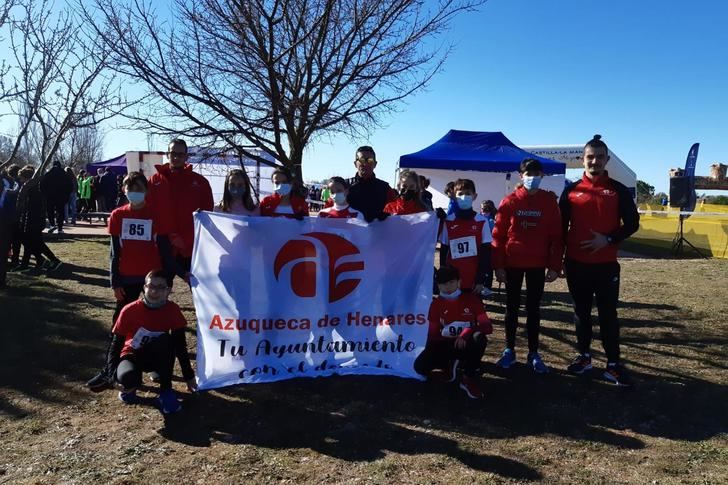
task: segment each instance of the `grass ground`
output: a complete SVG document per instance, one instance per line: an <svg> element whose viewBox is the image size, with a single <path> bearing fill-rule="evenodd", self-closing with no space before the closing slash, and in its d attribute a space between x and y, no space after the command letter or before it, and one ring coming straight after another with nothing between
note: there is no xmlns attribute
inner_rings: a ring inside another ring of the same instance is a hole
<svg viewBox="0 0 728 485"><path fill-rule="evenodd" d="M290 381L225 389L192 396L184 391L181 381L175 384L185 403L181 414L165 419L153 406L154 389L143 392L147 405L123 406L112 391L92 395L82 385L100 366L113 304L107 281L107 240L85 239L52 243L52 249L68 264L55 276L11 275L9 291L0 294L0 483L299 483L489 483L538 481L571 483L728 483L728 260L627 259L622 262L622 348L626 363L633 371L639 387L629 393L596 379L574 378L563 371L574 352L569 295L562 280L550 285L544 299L542 354L555 371L539 378L520 365L506 373L492 365L503 346L503 327L498 323L486 354L485 401L469 401L451 385L398 379L355 377ZM189 291L178 285L172 297L181 304L189 322L189 347L194 356L194 316ZM502 321L502 296L487 307L496 322ZM601 365L604 359L597 340L594 360ZM526 338L518 336L522 359Z"/></svg>

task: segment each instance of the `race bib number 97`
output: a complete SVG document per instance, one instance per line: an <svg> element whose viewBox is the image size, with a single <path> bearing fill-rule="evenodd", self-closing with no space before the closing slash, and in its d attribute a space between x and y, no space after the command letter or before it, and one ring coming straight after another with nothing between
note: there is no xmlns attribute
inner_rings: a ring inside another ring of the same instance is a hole
<svg viewBox="0 0 728 485"><path fill-rule="evenodd" d="M459 259L461 258L477 256L476 240L475 236L469 236L450 240L450 250L452 259Z"/></svg>
<svg viewBox="0 0 728 485"><path fill-rule="evenodd" d="M126 240L131 240L150 241L152 238L152 221L148 219L137 219L125 218L122 222L121 239Z"/></svg>
<svg viewBox="0 0 728 485"><path fill-rule="evenodd" d="M136 350L141 348L152 340L156 338L166 332L155 332L149 331L142 327L143 328L139 328L131 342L131 347Z"/></svg>

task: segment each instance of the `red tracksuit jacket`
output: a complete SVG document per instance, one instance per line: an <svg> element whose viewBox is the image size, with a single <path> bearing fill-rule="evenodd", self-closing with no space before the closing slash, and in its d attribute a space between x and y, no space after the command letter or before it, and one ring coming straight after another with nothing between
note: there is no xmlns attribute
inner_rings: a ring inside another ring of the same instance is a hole
<svg viewBox="0 0 728 485"><path fill-rule="evenodd" d="M158 208L160 215L160 234L168 233L176 254L189 259L192 254L194 235L193 213L198 210L212 211L214 206L213 194L209 183L206 178L192 170L192 165L186 164L181 170L173 170L168 162L163 165L156 165L157 172L150 177L148 184L147 202L153 207Z"/></svg>
<svg viewBox="0 0 728 485"><path fill-rule="evenodd" d="M461 293L458 298L451 300L440 297L433 299L429 311L428 318L429 322L428 341L449 340L459 337L467 338L477 331L487 335L492 333L492 325L479 296L472 293Z"/></svg>
<svg viewBox="0 0 728 485"><path fill-rule="evenodd" d="M273 194L266 197L261 201L260 208L261 216L270 217L283 217L292 218L296 215L309 216L309 212L308 205L305 199L296 195L290 194L290 204L293 214L278 214L275 212L281 201L281 196L278 194Z"/></svg>
<svg viewBox="0 0 728 485"><path fill-rule="evenodd" d="M626 186L610 178L606 172L593 180L584 175L582 179L566 187L560 199L559 204L561 209L563 234L566 241L566 258L583 263L605 263L617 261L618 243L627 238L639 229L639 215L632 195ZM610 238L612 243L595 252L581 248L580 242L594 238L593 230Z"/></svg>
<svg viewBox="0 0 728 485"><path fill-rule="evenodd" d="M503 200L498 210L493 231L492 254L492 265L494 269L511 268L547 268L557 271L561 271L563 248L561 217L556 197L553 193L541 190L531 195L521 186Z"/></svg>

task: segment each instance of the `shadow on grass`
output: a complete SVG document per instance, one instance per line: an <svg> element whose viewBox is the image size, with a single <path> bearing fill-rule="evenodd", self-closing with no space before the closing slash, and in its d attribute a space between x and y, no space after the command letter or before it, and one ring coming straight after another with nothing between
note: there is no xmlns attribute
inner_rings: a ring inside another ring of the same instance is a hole
<svg viewBox="0 0 728 485"><path fill-rule="evenodd" d="M273 449L307 448L332 457L352 462L373 461L383 458L390 452L408 455L435 454L452 457L471 469L492 473L515 480L528 481L541 479L541 474L532 467L517 460L468 449L459 444L456 437L449 436L458 426L439 419L464 413L477 413L469 418L474 421L482 419L479 407L455 395L438 393L433 402L423 383L394 378L350 377L333 377L326 379L300 379L264 385L234 387L188 397L181 414L165 418L165 428L159 432L165 438L192 446L207 447L214 441L236 444L246 444ZM442 405L443 399L448 403L440 412L429 412L428 408Z"/></svg>
<svg viewBox="0 0 728 485"><path fill-rule="evenodd" d="M726 348L727 340L693 330L686 340L686 322L675 323L664 316L675 310L668 305L632 304L633 308L654 312L661 317L648 322L626 321L626 326L645 329L645 334L627 334L622 344L638 347L641 360L629 361L639 387L629 393L595 380L575 378L557 371L539 378L520 365L505 373L486 363L486 401L468 401L454 385L378 377L336 377L325 379L299 379L270 384L234 387L187 397L183 413L167 418L161 434L167 439L193 446L209 446L215 441L277 449L307 448L347 461L374 461L390 452L408 455L431 453L455 458L468 467L519 481L538 480L542 474L518 457L507 458L468 448L467 436L490 439L515 439L554 435L607 452L612 448L638 450L646 445L635 434L688 441L706 440L728 430L728 418L723 408L728 399L728 387L716 375L725 368L721 358L706 359L705 350ZM15 391L35 400L51 403L72 403L91 398L80 386L99 367L108 328L104 319L95 319L80 308L93 307L110 316L113 305L88 293L73 293L57 285L51 278L13 280L19 285L0 296L0 390ZM545 337L573 345L574 339L568 293L562 293L549 300L543 318L560 323L543 329ZM694 372L672 365L671 356L649 344L672 345L685 354L679 358L693 360L717 377L712 382L695 377ZM31 408L0 400L0 412L21 418ZM100 275L98 269L68 264L69 274L91 279Z"/></svg>
<svg viewBox="0 0 728 485"><path fill-rule="evenodd" d="M96 320L88 317L80 310L82 306L98 307L103 310L111 307L107 302L90 295L70 292L57 285L49 278L16 277L12 279L10 288L0 294L0 388L18 391L29 398L52 403L70 403L88 397L78 384L93 375L100 365L103 350L101 342L105 341L108 330ZM28 412L0 397L0 411L21 418Z"/></svg>

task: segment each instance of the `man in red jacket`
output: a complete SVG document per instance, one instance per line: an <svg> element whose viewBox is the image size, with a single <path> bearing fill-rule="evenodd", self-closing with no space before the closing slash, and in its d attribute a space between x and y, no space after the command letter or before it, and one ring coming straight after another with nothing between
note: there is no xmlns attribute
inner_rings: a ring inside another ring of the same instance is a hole
<svg viewBox="0 0 728 485"><path fill-rule="evenodd" d="M592 337L592 324L591 320L592 300L596 296L602 342L607 359L607 364L603 377L609 381L622 386L631 386L631 380L624 367L620 365L619 338L619 322L617 316L617 306L619 294L620 266L617 261L618 244L629 237L639 229L639 215L631 193L624 185L610 178L605 168L609 160L607 145L601 139L601 135L596 135L584 147L583 163L585 171L582 179L566 187L560 200L564 236L566 243L565 268L568 286L573 299L578 348L579 354L568 368L568 372L579 375L592 369L590 348Z"/></svg>
<svg viewBox="0 0 728 485"><path fill-rule="evenodd" d="M161 225L165 226L160 233L168 233L179 268L178 274L188 281L194 237L193 213L198 210L213 211L214 202L211 188L207 179L192 170L192 165L187 163L188 157L186 141L180 139L175 139L170 142L167 153L169 162L165 164L156 166L157 172L151 176L149 180L147 197L151 205L161 212L160 221Z"/></svg>
<svg viewBox="0 0 728 485"><path fill-rule="evenodd" d="M543 362L538 352L540 325L540 308L545 282L554 282L561 270L561 261L563 250L561 219L555 195L539 188L543 173L541 161L529 158L522 161L520 168L521 185L502 201L497 213L493 232L492 253L492 264L497 280L506 284L506 310L505 314L506 346L497 364L501 368L510 368L516 362L515 345L517 324L522 284L525 276L527 293L526 300L528 345L527 365L539 374L548 373L548 368Z"/></svg>

